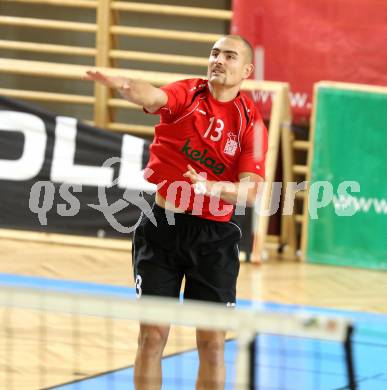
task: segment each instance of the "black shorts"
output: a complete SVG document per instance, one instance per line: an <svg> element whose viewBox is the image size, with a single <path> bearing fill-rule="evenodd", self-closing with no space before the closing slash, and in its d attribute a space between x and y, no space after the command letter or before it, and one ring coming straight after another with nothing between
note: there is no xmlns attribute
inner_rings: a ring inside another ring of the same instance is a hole
<svg viewBox="0 0 387 390"><path fill-rule="evenodd" d="M132 252L135 283L137 296L148 295L171 297L179 297L183 276L185 279L184 298L206 301L225 303L229 306L234 306L236 298L236 283L239 270L239 251L238 244L241 238L241 229L233 222L220 222L203 219L193 215L167 212L176 220L174 225L169 224L166 215L166 210L154 204L153 211L157 223L157 227L143 214L142 219L134 234Z"/></svg>

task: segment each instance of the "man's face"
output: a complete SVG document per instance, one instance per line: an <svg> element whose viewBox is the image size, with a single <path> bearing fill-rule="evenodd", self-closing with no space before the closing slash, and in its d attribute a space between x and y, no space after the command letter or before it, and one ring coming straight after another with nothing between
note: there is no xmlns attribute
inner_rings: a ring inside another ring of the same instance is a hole
<svg viewBox="0 0 387 390"><path fill-rule="evenodd" d="M220 38L214 45L210 53L207 76L210 83L223 85L229 87L237 85L244 79L248 78L252 70L252 65L247 62L247 49L241 41L229 38Z"/></svg>

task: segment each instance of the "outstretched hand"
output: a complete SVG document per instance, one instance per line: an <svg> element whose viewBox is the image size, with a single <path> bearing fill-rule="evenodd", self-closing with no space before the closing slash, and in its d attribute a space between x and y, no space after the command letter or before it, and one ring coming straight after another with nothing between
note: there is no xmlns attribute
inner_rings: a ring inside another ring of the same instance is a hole
<svg viewBox="0 0 387 390"><path fill-rule="evenodd" d="M116 89L124 99L130 102L143 107L148 111L152 113L157 111L163 106L167 104L168 98L165 92L160 89L153 86L146 81L118 76L109 76L98 70L88 70L85 74L84 79L97 82L109 88Z"/></svg>
<svg viewBox="0 0 387 390"><path fill-rule="evenodd" d="M124 92L124 91L129 89L130 87L129 79L119 76L109 76L99 71L88 70L84 78L87 80L95 81L100 83L105 86L110 88L117 89Z"/></svg>

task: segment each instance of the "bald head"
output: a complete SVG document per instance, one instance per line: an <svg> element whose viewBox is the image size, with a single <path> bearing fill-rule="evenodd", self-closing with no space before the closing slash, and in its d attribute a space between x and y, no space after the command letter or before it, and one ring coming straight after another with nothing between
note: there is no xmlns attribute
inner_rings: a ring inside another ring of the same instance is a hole
<svg viewBox="0 0 387 390"><path fill-rule="evenodd" d="M254 66L252 62L253 56L253 50L249 42L239 35L226 35L215 42L210 52L209 61L207 72L207 76L212 86L231 88L236 88L233 93L238 91L243 80L249 78L254 70Z"/></svg>
<svg viewBox="0 0 387 390"><path fill-rule="evenodd" d="M244 58L245 56L245 62L246 64L250 64L253 63L253 53L254 51L252 46L248 40L247 40L243 37L239 35L234 35L230 34L232 35L227 35L222 38L225 38L230 39L238 41L242 43L245 49Z"/></svg>

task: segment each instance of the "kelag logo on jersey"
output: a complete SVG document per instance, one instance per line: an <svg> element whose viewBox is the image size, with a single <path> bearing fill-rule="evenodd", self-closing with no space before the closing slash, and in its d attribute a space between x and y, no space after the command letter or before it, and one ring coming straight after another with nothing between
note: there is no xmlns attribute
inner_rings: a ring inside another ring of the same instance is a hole
<svg viewBox="0 0 387 390"><path fill-rule="evenodd" d="M190 160L196 161L208 168L212 170L214 174L219 175L224 171L225 165L221 163L218 164L215 159L209 156L207 157L208 150L206 148L202 151L193 148L189 146L190 142L190 139L187 139L185 144L181 150Z"/></svg>

